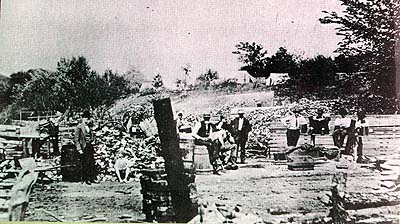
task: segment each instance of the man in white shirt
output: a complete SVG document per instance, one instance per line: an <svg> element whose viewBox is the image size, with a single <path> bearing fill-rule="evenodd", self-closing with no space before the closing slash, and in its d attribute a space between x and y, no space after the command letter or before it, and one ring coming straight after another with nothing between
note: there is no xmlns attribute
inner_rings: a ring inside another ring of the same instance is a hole
<svg viewBox="0 0 400 224"><path fill-rule="evenodd" d="M119 182L128 182L128 180L130 172L130 168L133 164L133 160L129 160L124 154L124 152L120 151L122 152L118 152L116 162L115 160L114 168Z"/></svg>
<svg viewBox="0 0 400 224"><path fill-rule="evenodd" d="M350 126L351 126L351 118L347 117L346 118L347 112L348 111L344 108L340 108L339 111L340 118L335 119L334 126L334 130L332 135L334 143L334 145L338 147L339 148L343 147L345 137L348 135Z"/></svg>
<svg viewBox="0 0 400 224"><path fill-rule="evenodd" d="M296 147L300 136L300 131L303 125L307 125L307 121L304 117L300 115L300 109L298 108L294 108L293 111L294 114L286 117L281 120L283 124L287 129L287 134L286 132L287 138L287 145L290 147Z"/></svg>

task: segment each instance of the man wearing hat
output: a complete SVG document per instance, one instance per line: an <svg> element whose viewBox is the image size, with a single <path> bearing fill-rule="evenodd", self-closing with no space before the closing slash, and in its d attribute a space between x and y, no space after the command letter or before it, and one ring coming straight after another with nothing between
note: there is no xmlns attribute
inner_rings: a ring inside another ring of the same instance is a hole
<svg viewBox="0 0 400 224"><path fill-rule="evenodd" d="M290 147L296 147L300 136L300 131L303 126L307 124L307 120L302 116L300 114L301 110L297 107L296 107L292 110L293 114L286 117L282 119L283 126L284 125L287 129L286 136L287 134L287 145Z"/></svg>
<svg viewBox="0 0 400 224"><path fill-rule="evenodd" d="M329 129L328 124L331 118L324 116L324 111L322 108L318 108L317 111L317 115L309 118L310 124L310 129L309 133L311 136L311 144L314 145L315 145L315 140L316 134L324 135L325 134L329 134Z"/></svg>
<svg viewBox="0 0 400 224"><path fill-rule="evenodd" d="M96 183L96 172L94 154L94 149L92 143L94 140L94 135L91 128L92 124L90 121L91 116L89 111L85 110L82 116L81 122L75 129L74 140L78 153L79 151L82 166L81 167L81 175L82 181L89 185L92 183Z"/></svg>
<svg viewBox="0 0 400 224"><path fill-rule="evenodd" d="M347 115L347 111L345 108L341 108L340 107L339 112L340 117L335 119L334 126L334 130L332 136L334 143L334 145L338 147L339 148L343 147L345 138L348 136L352 123L352 119L348 117L346 117Z"/></svg>
<svg viewBox="0 0 400 224"><path fill-rule="evenodd" d="M208 112L202 116L203 117L202 121L198 122L193 129L192 134L193 138L195 139L194 143L197 145L202 145L206 146L209 154L209 159L212 166L215 174L218 174L221 165L223 164L219 164L219 159L218 161L219 155L218 146L216 142L213 141L210 137L211 134L215 131L215 127L214 126L210 121L211 116Z"/></svg>
<svg viewBox="0 0 400 224"><path fill-rule="evenodd" d="M236 145L237 145L236 150L236 151L232 153L233 155L233 161L236 162L238 155L239 150L240 152L240 157L241 163L245 163L246 156L245 151L246 143L248 139L248 135L252 128L251 124L250 124L249 120L244 117L244 110L239 108L238 113L238 117L237 117L230 123L232 133L234 137Z"/></svg>
<svg viewBox="0 0 400 224"><path fill-rule="evenodd" d="M369 124L368 120L366 118L366 112L363 110L357 112L357 120L355 124L356 132L357 155L357 159L356 162L359 163L364 163L365 161L365 159L363 157L363 136L367 136L369 133L369 127L368 129Z"/></svg>

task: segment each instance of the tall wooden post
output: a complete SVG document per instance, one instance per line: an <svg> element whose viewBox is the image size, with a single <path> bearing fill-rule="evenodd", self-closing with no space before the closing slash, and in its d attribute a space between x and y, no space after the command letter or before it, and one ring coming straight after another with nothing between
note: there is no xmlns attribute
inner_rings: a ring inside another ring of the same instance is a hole
<svg viewBox="0 0 400 224"><path fill-rule="evenodd" d="M181 153L179 147L179 143L176 131L176 124L173 115L170 99L168 98L153 101L154 111L154 115L157 125L159 136L161 143L161 152L165 162L165 167L167 175L167 180L171 195L177 222L187 222L196 215L197 211L193 207L189 195L190 192L186 176L184 172L184 168Z"/></svg>
<svg viewBox="0 0 400 224"><path fill-rule="evenodd" d="M394 66L396 78L396 93L399 109L400 107L400 10L394 10L394 17L395 35L395 64Z"/></svg>

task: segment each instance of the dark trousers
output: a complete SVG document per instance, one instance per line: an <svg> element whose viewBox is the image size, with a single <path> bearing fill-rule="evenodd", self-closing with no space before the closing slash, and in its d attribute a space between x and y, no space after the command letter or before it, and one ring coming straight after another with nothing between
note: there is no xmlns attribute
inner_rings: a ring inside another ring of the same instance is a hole
<svg viewBox="0 0 400 224"><path fill-rule="evenodd" d="M363 138L361 137L357 137L357 157L361 159L361 158L363 154Z"/></svg>
<svg viewBox="0 0 400 224"><path fill-rule="evenodd" d="M234 160L235 163L238 156L237 154L240 152L240 158L241 162L245 162L246 156L246 151L245 147L246 145L247 139L243 139L239 140L236 144L237 144L236 149L236 154Z"/></svg>
<svg viewBox="0 0 400 224"><path fill-rule="evenodd" d="M343 129L335 129L332 135L333 141L335 146L340 148L343 147L345 138L346 137L348 133L347 130Z"/></svg>
<svg viewBox="0 0 400 224"><path fill-rule="evenodd" d="M83 151L82 155L81 156L81 165L82 163L81 170L81 175L82 181L92 181L96 179L97 174L95 164L94 154L94 150L93 146L89 143L88 143Z"/></svg>
<svg viewBox="0 0 400 224"><path fill-rule="evenodd" d="M300 130L292 130L288 129L286 134L287 136L287 145L290 146L296 146L298 142L300 135Z"/></svg>
<svg viewBox="0 0 400 224"><path fill-rule="evenodd" d="M206 146L208 151L210 164L212 165L214 170L216 170L218 165L217 162L218 157L219 159L219 148L217 144L210 140L205 141L200 139L197 139L193 142L197 145L202 145Z"/></svg>
<svg viewBox="0 0 400 224"><path fill-rule="evenodd" d="M53 137L51 138L51 142L53 146L53 154L56 155L60 155L59 145L58 144L59 140L58 135L57 137Z"/></svg>

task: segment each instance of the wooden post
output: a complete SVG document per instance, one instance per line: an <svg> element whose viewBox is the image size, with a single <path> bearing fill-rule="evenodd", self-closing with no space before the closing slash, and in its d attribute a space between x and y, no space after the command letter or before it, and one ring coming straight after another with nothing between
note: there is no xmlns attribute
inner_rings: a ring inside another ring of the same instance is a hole
<svg viewBox="0 0 400 224"><path fill-rule="evenodd" d="M154 111L154 116L157 124L158 132L161 144L161 153L165 161L165 167L167 175L167 180L171 195L176 218L175 222L187 222L195 216L197 212L197 209L193 208L191 200L189 196L190 191L185 173L184 172L184 167L180 150L178 137L176 131L176 124L173 115L170 98L167 98L153 101Z"/></svg>
<svg viewBox="0 0 400 224"><path fill-rule="evenodd" d="M400 14L399 10L394 10L394 24L396 32L395 33L395 63L394 67L396 79L396 92L397 102L400 109L400 107L400 62L400 31L399 33L400 26L399 28L400 20Z"/></svg>

